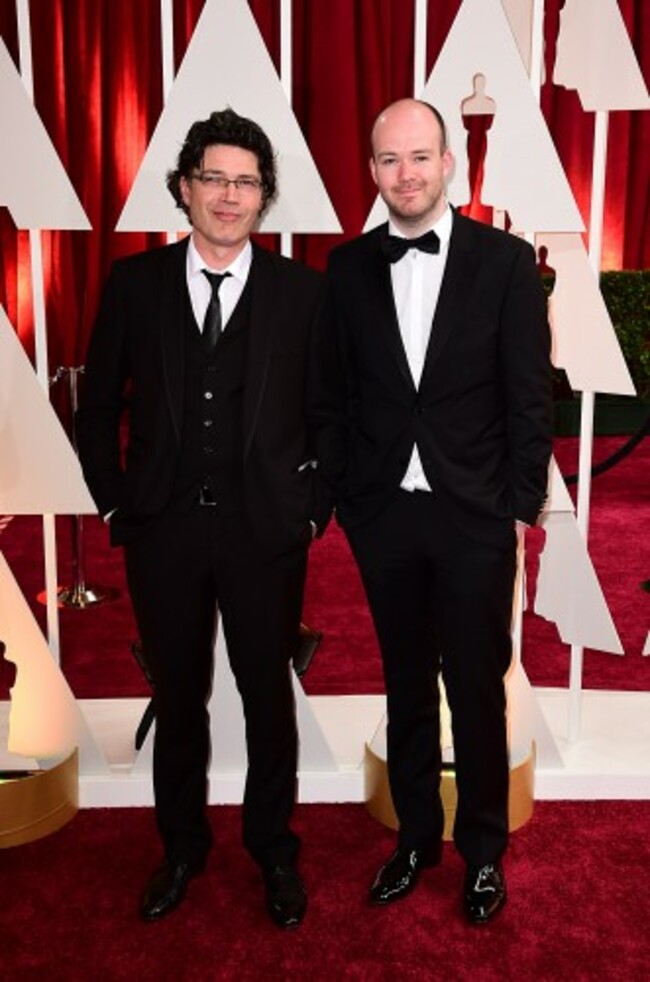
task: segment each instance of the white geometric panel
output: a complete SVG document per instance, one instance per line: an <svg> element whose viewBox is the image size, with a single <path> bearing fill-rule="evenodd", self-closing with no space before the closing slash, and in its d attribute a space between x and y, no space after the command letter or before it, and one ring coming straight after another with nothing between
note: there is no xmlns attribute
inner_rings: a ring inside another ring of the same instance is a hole
<svg viewBox="0 0 650 982"><path fill-rule="evenodd" d="M533 17L535 0L501 0L502 5L515 39L526 73L530 75L530 67L532 43Z"/></svg>
<svg viewBox="0 0 650 982"><path fill-rule="evenodd" d="M244 718L241 700L229 662L225 640L219 623L214 655L214 678L209 707L212 750L211 755L211 772L223 775L245 775L247 768L247 755ZM300 682L292 671L299 737L299 770L302 774L338 770L338 765L331 749L318 723ZM137 757L132 770L133 774L148 773L151 767L153 748L153 726Z"/></svg>
<svg viewBox="0 0 650 982"><path fill-rule="evenodd" d="M6 647L4 658L17 666L16 679L11 692L8 749L12 754L35 758L44 766L51 761L65 757L75 746L79 748L81 766L96 773L108 770L108 766L88 728L84 718L67 683L47 646L39 627L4 558L0 552L0 639Z"/></svg>
<svg viewBox="0 0 650 982"><path fill-rule="evenodd" d="M245 726L241 700L229 662L225 640L220 625L215 650L215 675L210 706L212 745L212 768L221 773L244 773L247 765L247 755L245 739ZM315 717L300 682L292 671L299 737L299 771L304 772L317 772L337 769L337 763Z"/></svg>
<svg viewBox="0 0 650 982"><path fill-rule="evenodd" d="M0 461L0 511L9 514L94 514L96 509L83 478L79 461L63 428L39 382L20 342L2 306L0 306Z"/></svg>
<svg viewBox="0 0 650 982"><path fill-rule="evenodd" d="M624 654L623 649L597 578L583 538L577 526L574 514L565 512L549 513L543 516L541 523L546 532L545 546L541 554L534 609L537 614L556 624L562 641L615 654Z"/></svg>
<svg viewBox="0 0 650 982"><path fill-rule="evenodd" d="M549 468L548 496L544 512L569 512L573 514L575 509L573 502L569 494L565 483L554 457L552 456L550 461Z"/></svg>
<svg viewBox="0 0 650 982"><path fill-rule="evenodd" d="M545 247L548 251L547 264L555 270L555 285L549 300L549 314L553 335L553 365L565 370L573 390L628 395L634 395L636 391L628 369L581 236L574 234L542 234L536 236L536 248Z"/></svg>
<svg viewBox="0 0 650 982"><path fill-rule="evenodd" d="M506 677L507 710L508 716L508 732L511 766L525 760L530 753L531 743L535 743L537 767L563 767L561 756L537 698L519 658L515 658Z"/></svg>
<svg viewBox="0 0 650 982"><path fill-rule="evenodd" d="M533 609L546 619L556 624L563 641L617 654L624 653L589 555L575 518L575 508L555 459L551 457L549 468L548 495L545 508L539 522L546 532L546 538L540 557L536 594Z"/></svg>
<svg viewBox="0 0 650 982"><path fill-rule="evenodd" d="M553 77L554 84L577 90L584 110L629 110L650 108L650 98L616 0L567 0L560 13L560 24Z"/></svg>
<svg viewBox="0 0 650 982"><path fill-rule="evenodd" d="M187 223L165 186L165 175L175 164L179 150L191 124L229 106L239 114L254 119L265 130L277 154L279 195L262 220L260 230L266 232L341 232L340 225L246 0L207 0L116 228L120 231L142 230L176 232L187 230Z"/></svg>
<svg viewBox="0 0 650 982"><path fill-rule="evenodd" d="M2 152L0 156L0 204L8 207L17 229L91 229L90 223L45 128L32 103L3 41L0 38L0 130L4 135Z"/></svg>
<svg viewBox="0 0 650 982"><path fill-rule="evenodd" d="M481 199L483 203L508 212L514 228L524 231L583 231L584 225L526 72L500 0L464 0L421 97L441 110L448 127L450 145L457 161L448 187L449 200L458 206L469 202L467 135L463 122L461 105L472 92L473 79L478 74L485 76L488 94L496 104L494 121L489 131ZM373 227L385 219L386 207L378 200L372 210L365 228Z"/></svg>
<svg viewBox="0 0 650 982"><path fill-rule="evenodd" d="M646 656L650 655L650 632L648 632L648 633L642 653L645 657Z"/></svg>

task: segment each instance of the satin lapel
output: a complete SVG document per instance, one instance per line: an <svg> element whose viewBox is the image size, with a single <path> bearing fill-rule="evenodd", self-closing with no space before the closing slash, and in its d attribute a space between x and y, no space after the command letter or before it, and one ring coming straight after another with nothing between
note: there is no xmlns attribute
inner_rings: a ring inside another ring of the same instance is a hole
<svg viewBox="0 0 650 982"><path fill-rule="evenodd" d="M244 446L244 460L248 455L261 407L268 374L273 339L279 320L284 301L282 294L282 283L272 257L267 251L253 244L253 259L250 270L251 288L249 338L244 389L243 424Z"/></svg>
<svg viewBox="0 0 650 982"><path fill-rule="evenodd" d="M464 295L473 278L478 258L472 242L471 227L462 217L455 213L448 255L429 340L421 382L421 387L427 380L449 337L458 318Z"/></svg>
<svg viewBox="0 0 650 982"><path fill-rule="evenodd" d="M162 283L157 284L157 317L161 328L160 335L161 342L165 389L175 433L179 444L181 439L182 411L184 395L185 361L185 313L187 306L186 256L188 239L169 247L163 269Z"/></svg>
<svg viewBox="0 0 650 982"><path fill-rule="evenodd" d="M382 253L379 245L381 229L377 229L372 244L373 248L370 257L370 287L367 298L368 308L372 313L372 320L377 326L379 334L390 350L399 371L411 389L414 385L399 326L391 281L390 265Z"/></svg>

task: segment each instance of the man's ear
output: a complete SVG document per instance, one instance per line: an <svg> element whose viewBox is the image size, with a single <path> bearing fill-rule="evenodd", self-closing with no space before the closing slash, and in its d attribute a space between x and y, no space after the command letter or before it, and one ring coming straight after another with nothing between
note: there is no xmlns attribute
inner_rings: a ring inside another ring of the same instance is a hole
<svg viewBox="0 0 650 982"><path fill-rule="evenodd" d="M448 148L443 153L443 171L445 179L449 177L453 172L455 161L452 151Z"/></svg>
<svg viewBox="0 0 650 982"><path fill-rule="evenodd" d="M374 157L369 158L369 166L372 177L377 186L377 181L376 166Z"/></svg>

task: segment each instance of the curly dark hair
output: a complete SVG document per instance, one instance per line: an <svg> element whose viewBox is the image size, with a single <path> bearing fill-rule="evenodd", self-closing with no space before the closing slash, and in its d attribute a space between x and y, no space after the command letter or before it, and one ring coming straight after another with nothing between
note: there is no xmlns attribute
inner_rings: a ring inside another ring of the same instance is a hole
<svg viewBox="0 0 650 982"><path fill-rule="evenodd" d="M262 204L260 215L264 212L277 195L277 179L275 155L270 141L260 126L250 119L241 116L229 107L222 111L213 112L208 119L197 121L190 127L178 157L176 169L167 172L166 185L177 205L189 218L189 212L181 193L181 178L189 178L194 171L201 169L204 154L207 147L218 144L234 146L252 152L257 158L262 184Z"/></svg>

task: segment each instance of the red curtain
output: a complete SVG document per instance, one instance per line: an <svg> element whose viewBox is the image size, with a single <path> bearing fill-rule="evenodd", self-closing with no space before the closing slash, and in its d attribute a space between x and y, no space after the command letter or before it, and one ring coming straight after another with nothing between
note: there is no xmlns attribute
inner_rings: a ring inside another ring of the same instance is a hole
<svg viewBox="0 0 650 982"><path fill-rule="evenodd" d="M159 0L31 0L35 104L94 228L89 232L43 232L50 373L59 365L81 365L101 286L114 257L162 242L160 235L115 233L113 229L163 107L161 68ZM367 167L369 133L374 117L390 100L412 94L414 0L293 0L293 108L344 229L343 235L295 236L294 255L322 269L331 245L359 233L376 194ZM650 264L649 210L650 112L611 113L603 254L604 268L647 268ZM588 220L594 116L582 110L577 94L546 83L542 93L542 108L586 224ZM0 299L30 354L33 341L27 232L17 232L6 209L0 208ZM646 79L650 76L650 4L645 0L618 0L625 22ZM427 71L431 71L462 0L428 0ZM275 64L279 64L280 0L250 0L251 9ZM179 65L205 0L174 0L175 55ZM18 52L15 0L0 0L0 32L17 66ZM550 79L561 0L546 0L546 70Z"/></svg>

